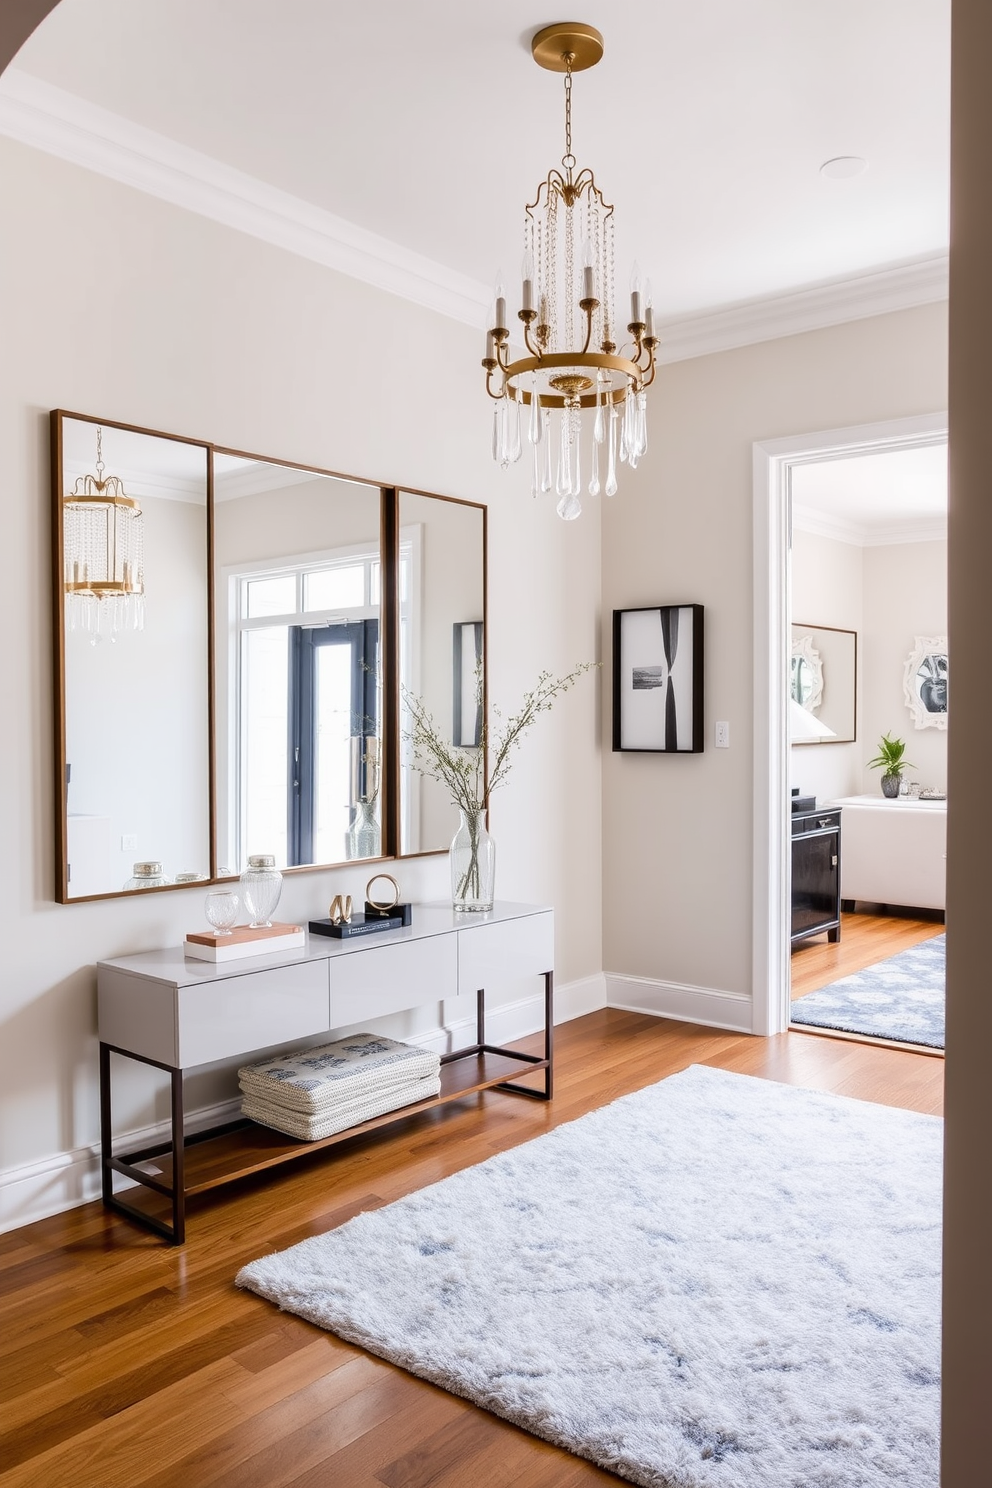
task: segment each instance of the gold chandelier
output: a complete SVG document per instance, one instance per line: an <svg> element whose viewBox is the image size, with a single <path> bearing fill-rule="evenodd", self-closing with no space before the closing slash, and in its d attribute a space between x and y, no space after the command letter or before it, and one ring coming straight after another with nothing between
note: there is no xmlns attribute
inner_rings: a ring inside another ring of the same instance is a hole
<svg viewBox="0 0 992 1488"><path fill-rule="evenodd" d="M504 470L522 456L524 422L533 457L533 493L556 491L558 514L567 521L580 516L583 478L580 443L583 410L592 414L588 493L610 495L616 493L618 462L634 469L647 448L646 389L654 379L656 346L650 284L642 289L636 264L631 277L629 340L619 345L614 302L614 207L606 201L589 168L577 172L571 137L572 74L595 65L603 55L603 36L591 26L568 22L547 26L533 37L532 54L539 66L565 74L565 150L560 169L552 169L525 210L520 319L527 355L511 361L504 285L496 283L494 324L488 332L484 359L487 392L495 400L492 456ZM557 440L552 434L552 412L560 410Z"/></svg>
<svg viewBox="0 0 992 1488"><path fill-rule="evenodd" d="M143 516L138 502L127 496L119 476L106 476L102 453L102 427L97 428L95 475L80 476L63 500L64 587L66 598L66 618L68 630L83 629L91 634L95 643L105 631L114 634L126 630L144 629L143 540Z"/></svg>

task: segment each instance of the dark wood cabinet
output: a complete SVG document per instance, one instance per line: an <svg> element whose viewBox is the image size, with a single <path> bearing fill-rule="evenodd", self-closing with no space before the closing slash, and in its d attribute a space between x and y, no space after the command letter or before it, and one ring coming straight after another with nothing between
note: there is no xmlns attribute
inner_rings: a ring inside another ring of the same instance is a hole
<svg viewBox="0 0 992 1488"><path fill-rule="evenodd" d="M791 943L795 943L825 932L832 943L840 940L840 887L841 811L828 811L794 812L792 817L791 886Z"/></svg>

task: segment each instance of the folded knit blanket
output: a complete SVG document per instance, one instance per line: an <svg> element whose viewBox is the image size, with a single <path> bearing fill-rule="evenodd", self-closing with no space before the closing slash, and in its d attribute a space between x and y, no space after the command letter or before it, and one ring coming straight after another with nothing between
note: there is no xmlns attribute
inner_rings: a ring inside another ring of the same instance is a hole
<svg viewBox="0 0 992 1488"><path fill-rule="evenodd" d="M327 1113L341 1103L351 1102L360 1095L383 1094L416 1079L439 1076L440 1057L436 1052L367 1033L358 1033L330 1044L281 1055L239 1069L240 1088L247 1096L305 1115Z"/></svg>
<svg viewBox="0 0 992 1488"><path fill-rule="evenodd" d="M242 1101L242 1112L249 1119L302 1140L316 1141L406 1105L432 1098L440 1093L441 1079L437 1075L411 1081L405 1087L366 1094L353 1101L333 1108L322 1114L306 1116L250 1095L245 1095Z"/></svg>

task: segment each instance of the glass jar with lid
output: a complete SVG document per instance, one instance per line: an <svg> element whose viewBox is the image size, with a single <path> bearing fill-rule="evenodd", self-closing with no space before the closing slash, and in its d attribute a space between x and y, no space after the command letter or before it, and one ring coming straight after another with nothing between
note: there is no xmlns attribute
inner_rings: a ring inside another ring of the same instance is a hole
<svg viewBox="0 0 992 1488"><path fill-rule="evenodd" d="M254 854L249 856L247 868L242 872L240 879L242 901L251 918L249 928L270 928L272 923L272 917L280 898L282 886L282 874L276 869L274 856L269 854Z"/></svg>
<svg viewBox="0 0 992 1488"><path fill-rule="evenodd" d="M133 863L133 876L127 880L123 886L125 890L132 890L159 887L167 885L169 881L163 874L161 861L150 860Z"/></svg>

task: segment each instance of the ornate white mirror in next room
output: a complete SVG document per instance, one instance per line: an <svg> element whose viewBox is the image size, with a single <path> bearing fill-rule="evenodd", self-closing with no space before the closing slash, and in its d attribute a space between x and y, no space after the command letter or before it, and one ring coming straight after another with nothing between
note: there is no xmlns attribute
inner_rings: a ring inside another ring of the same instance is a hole
<svg viewBox="0 0 992 1488"><path fill-rule="evenodd" d="M380 488L313 470L218 450L214 453L215 705L219 876L236 873L252 853L273 853L280 868L380 857L384 850L383 686L381 653L383 579Z"/></svg>
<svg viewBox="0 0 992 1488"><path fill-rule="evenodd" d="M792 744L828 744L852 742L856 739L857 679L857 635L854 631L795 623L792 627L790 689L793 700L812 714L833 733L826 739L792 738Z"/></svg>
<svg viewBox="0 0 992 1488"><path fill-rule="evenodd" d="M58 897L62 902L173 882L180 876L209 878L212 864L209 719L209 464L206 444L58 411L52 414L55 537L54 556L56 718Z"/></svg>

